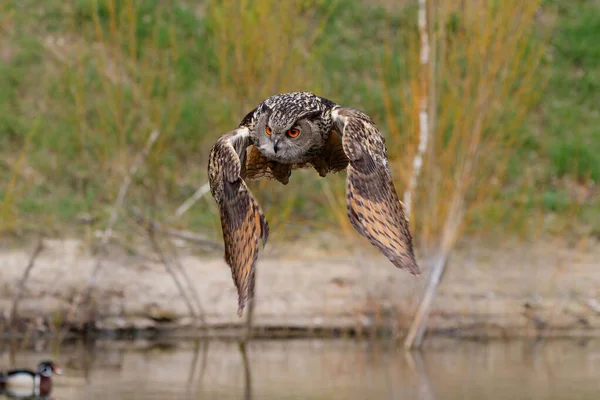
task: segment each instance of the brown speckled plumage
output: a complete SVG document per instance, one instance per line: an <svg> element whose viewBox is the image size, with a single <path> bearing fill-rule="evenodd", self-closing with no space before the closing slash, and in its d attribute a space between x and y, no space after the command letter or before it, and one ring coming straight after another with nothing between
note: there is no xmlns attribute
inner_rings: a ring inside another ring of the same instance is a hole
<svg viewBox="0 0 600 400"><path fill-rule="evenodd" d="M373 121L365 114L359 110L346 108L335 111L336 125L343 134L343 148L350 161L347 170L347 209L350 220L355 229L364 236L388 258L396 267L406 269L414 275L420 274L413 250L412 238L403 206L395 189L388 164L385 142Z"/></svg>
<svg viewBox="0 0 600 400"><path fill-rule="evenodd" d="M247 135L247 131L238 129L228 133L220 138L214 146L211 152L209 162L209 181L211 192L219 207L225 250L225 260L231 268L233 279L238 291L238 313L241 314L247 300L253 297L255 280L255 265L258 253L258 242L261 238L266 245L268 237L268 224L256 200L252 195L242 177L241 161L238 154L244 154L249 139Z"/></svg>
<svg viewBox="0 0 600 400"><path fill-rule="evenodd" d="M255 272L259 238L266 244L268 233L268 225L256 200L245 183L246 179L270 178L287 185L293 169L312 167L323 177L332 172L347 171L347 209L349 218L354 228L384 254L396 267L405 269L414 275L421 274L415 257L407 218L392 181L384 138L370 117L358 109L341 107L333 102L308 92L294 92L272 96L262 102L242 120L238 128L220 137L211 150L209 158L209 180L212 194L219 207L225 247L225 260L232 270L232 276L238 292L238 315L242 314L245 304L254 296ZM297 139L285 134L292 128L301 130ZM272 133L264 133L267 126Z"/></svg>

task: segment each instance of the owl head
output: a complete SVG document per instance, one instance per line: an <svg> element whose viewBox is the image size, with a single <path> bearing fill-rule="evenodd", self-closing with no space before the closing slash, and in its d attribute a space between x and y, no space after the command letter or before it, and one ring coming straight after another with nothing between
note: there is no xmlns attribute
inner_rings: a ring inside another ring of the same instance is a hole
<svg viewBox="0 0 600 400"><path fill-rule="evenodd" d="M268 99L257 108L257 115L254 134L255 144L267 158L286 164L306 162L315 155L317 151L321 149L327 137L329 127L324 124L323 114L325 107L317 102L298 101L298 97L291 93L286 95L281 95Z"/></svg>

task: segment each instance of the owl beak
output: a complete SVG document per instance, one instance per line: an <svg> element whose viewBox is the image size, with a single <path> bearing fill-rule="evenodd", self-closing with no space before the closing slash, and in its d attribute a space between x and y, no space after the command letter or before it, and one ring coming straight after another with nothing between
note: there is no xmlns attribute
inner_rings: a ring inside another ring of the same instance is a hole
<svg viewBox="0 0 600 400"><path fill-rule="evenodd" d="M278 149L278 144L279 140L277 137L274 141L273 148L275 153L277 153Z"/></svg>

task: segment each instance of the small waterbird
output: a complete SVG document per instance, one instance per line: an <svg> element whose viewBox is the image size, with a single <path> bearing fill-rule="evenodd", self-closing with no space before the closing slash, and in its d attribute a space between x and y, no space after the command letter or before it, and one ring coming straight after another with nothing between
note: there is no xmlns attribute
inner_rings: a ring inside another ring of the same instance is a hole
<svg viewBox="0 0 600 400"><path fill-rule="evenodd" d="M25 369L16 369L0 373L0 392L12 396L20 397L43 396L48 396L52 389L52 374L61 375L63 371L52 361L43 361L38 364L37 372Z"/></svg>

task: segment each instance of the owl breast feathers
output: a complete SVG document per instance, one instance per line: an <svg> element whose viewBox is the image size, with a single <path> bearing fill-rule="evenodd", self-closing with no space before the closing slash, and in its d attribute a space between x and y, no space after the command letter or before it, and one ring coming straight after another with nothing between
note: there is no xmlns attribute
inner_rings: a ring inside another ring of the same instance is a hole
<svg viewBox="0 0 600 400"><path fill-rule="evenodd" d="M347 213L353 227L392 262L396 267L408 270L412 275L420 275L420 270L415 258L409 224L391 178L384 138L370 117L358 109L342 107L331 101L308 92L293 92L275 95L264 100L244 118L238 127L220 137L211 149L208 168L210 188L219 210L225 248L225 260L231 269L233 280L238 292L238 315L242 315L246 303L254 297L255 269L260 239L266 244L269 231L268 224L257 201L247 186L245 180L267 178L287 184L293 169L312 167L324 178L328 173L346 170L346 195Z"/></svg>

